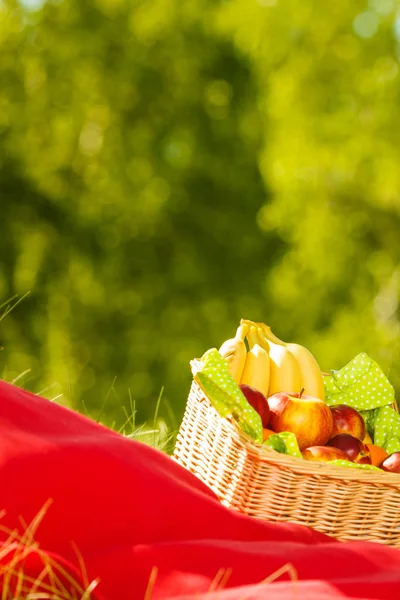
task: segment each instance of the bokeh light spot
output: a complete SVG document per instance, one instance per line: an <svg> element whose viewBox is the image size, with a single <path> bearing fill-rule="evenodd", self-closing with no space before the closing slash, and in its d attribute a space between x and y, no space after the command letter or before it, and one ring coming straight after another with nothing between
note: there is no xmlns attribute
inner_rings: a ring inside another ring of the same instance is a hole
<svg viewBox="0 0 400 600"><path fill-rule="evenodd" d="M370 0L369 3L370 8L379 14L384 16L388 15L394 10L395 4L394 0Z"/></svg>
<svg viewBox="0 0 400 600"><path fill-rule="evenodd" d="M206 99L212 105L220 107L224 107L228 105L231 99L232 95L232 89L231 85L227 82L223 80L215 80L208 84L205 91Z"/></svg>
<svg viewBox="0 0 400 600"><path fill-rule="evenodd" d="M395 20L393 26L393 28L394 34L397 40L400 40L400 16L398 16Z"/></svg>
<svg viewBox="0 0 400 600"><path fill-rule="evenodd" d="M366 39L370 38L374 36L378 29L379 23L379 18L377 14L371 11L366 11L356 16L353 22L353 28L356 34L360 37Z"/></svg>

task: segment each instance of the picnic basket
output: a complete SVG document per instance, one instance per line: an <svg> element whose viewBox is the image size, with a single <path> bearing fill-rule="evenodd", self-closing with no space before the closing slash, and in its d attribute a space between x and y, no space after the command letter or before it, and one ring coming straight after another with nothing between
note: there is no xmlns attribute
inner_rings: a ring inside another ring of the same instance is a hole
<svg viewBox="0 0 400 600"><path fill-rule="evenodd" d="M173 458L210 487L225 506L256 518L277 522L286 521L308 526L340 540L358 540L373 541L393 546L400 547L400 478L397 474L349 468L304 460L269 450L261 445L256 443L241 430L232 418L222 418L198 384L193 380L188 397L186 408L177 438Z"/></svg>

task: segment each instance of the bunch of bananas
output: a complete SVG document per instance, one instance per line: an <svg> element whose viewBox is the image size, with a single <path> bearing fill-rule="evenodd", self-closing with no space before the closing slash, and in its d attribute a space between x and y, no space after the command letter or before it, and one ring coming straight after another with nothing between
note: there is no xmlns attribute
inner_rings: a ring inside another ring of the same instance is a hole
<svg viewBox="0 0 400 600"><path fill-rule="evenodd" d="M295 343L286 343L277 338L266 324L242 319L236 333L235 337L224 342L219 350L220 354L227 360L230 372L238 384L246 384L260 391L267 397L279 392L295 392L299 393L303 388L306 395L313 396L324 400L325 396L323 378L320 367L311 352L302 345Z"/></svg>

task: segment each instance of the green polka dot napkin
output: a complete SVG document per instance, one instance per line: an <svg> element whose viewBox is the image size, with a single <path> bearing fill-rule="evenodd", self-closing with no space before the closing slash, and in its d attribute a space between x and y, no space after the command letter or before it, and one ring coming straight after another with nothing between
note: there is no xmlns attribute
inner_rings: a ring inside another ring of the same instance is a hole
<svg viewBox="0 0 400 600"><path fill-rule="evenodd" d="M263 431L261 418L258 414L248 402L234 379L229 372L228 362L220 355L217 349L214 348L207 351L200 360L200 366L191 363L193 376L194 379L202 389L209 399L212 404L222 417L233 416L237 419L241 428L258 443L262 443L262 431Z"/></svg>
<svg viewBox="0 0 400 600"><path fill-rule="evenodd" d="M392 386L377 363L365 353L360 353L351 361L339 371L332 371L330 376L324 376L324 381L326 400L327 404L331 406L344 403L349 405L358 410L367 410L391 404L394 400L394 390Z"/></svg>
<svg viewBox="0 0 400 600"><path fill-rule="evenodd" d="M300 458L302 457L295 435L291 432L281 432L283 433L271 434L263 444L264 446L269 447L281 453L286 454Z"/></svg>
<svg viewBox="0 0 400 600"><path fill-rule="evenodd" d="M386 451L389 454L400 451L400 437L398 436L392 436L387 438L387 440L382 446Z"/></svg>
<svg viewBox="0 0 400 600"><path fill-rule="evenodd" d="M384 406L371 411L361 412L366 422L368 431L375 444L385 449L390 454L393 452L400 451L400 416L391 406Z"/></svg>
<svg viewBox="0 0 400 600"><path fill-rule="evenodd" d="M375 421L375 417L379 409L372 409L370 410L364 410L366 411L361 410L359 411L362 416L364 419L366 426L367 431L371 438L373 439L374 435Z"/></svg>
<svg viewBox="0 0 400 600"><path fill-rule="evenodd" d="M382 447L389 453L400 450L400 415L390 406L394 401L394 389L376 362L365 353L360 353L342 369L324 377L326 403L331 406L339 404L346 404L358 410L364 418L368 432L376 445Z"/></svg>
<svg viewBox="0 0 400 600"><path fill-rule="evenodd" d="M373 465L365 464L360 464L345 460L335 460L331 461L327 461L327 464L334 465L342 466L367 470L376 470L380 471L381 470L377 467Z"/></svg>

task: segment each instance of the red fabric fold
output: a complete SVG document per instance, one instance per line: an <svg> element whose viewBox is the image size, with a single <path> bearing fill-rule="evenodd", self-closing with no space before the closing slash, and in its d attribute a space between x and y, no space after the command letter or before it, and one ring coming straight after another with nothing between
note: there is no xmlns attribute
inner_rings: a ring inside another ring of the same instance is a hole
<svg viewBox="0 0 400 600"><path fill-rule="evenodd" d="M291 524L266 523L236 513L222 506L206 486L164 454L143 444L129 440L75 412L0 381L0 510L6 511L0 521L1 564L10 566L12 556L17 578L19 562L33 580L42 572L46 557L62 565L61 577L67 587L70 575L77 579L84 563L88 579L81 577L81 587L94 580L99 580L93 597L111 600L151 599L203 597L198 595L212 591L212 598L223 600L267 597L273 600L292 597L301 598L397 598L400 581L400 551L373 543L340 543L311 529ZM10 534L17 530L21 537L44 506L46 510L32 536L20 539L17 550L10 549ZM26 548L30 559L19 560L21 549Z"/></svg>

